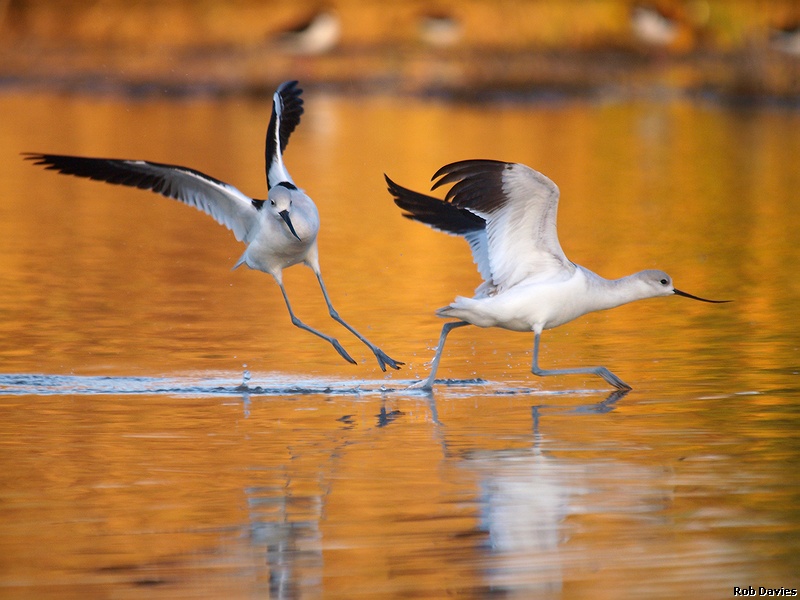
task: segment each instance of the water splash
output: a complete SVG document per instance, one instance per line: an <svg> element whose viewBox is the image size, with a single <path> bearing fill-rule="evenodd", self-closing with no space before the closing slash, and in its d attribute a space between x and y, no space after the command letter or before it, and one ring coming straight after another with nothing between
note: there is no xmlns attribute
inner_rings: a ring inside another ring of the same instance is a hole
<svg viewBox="0 0 800 600"><path fill-rule="evenodd" d="M276 373L258 374L259 383L253 386L251 372L245 368L241 375L233 373L205 373L171 377L55 375L45 374L0 374L0 395L21 395L38 396L61 395L163 395L180 397L213 396L230 397L312 395L347 396L361 396L391 394L409 396L432 395L430 391L408 390L414 380L333 380ZM449 397L470 397L477 395L559 396L577 393L591 395L608 390L552 391L487 381L479 378L466 379L438 379L433 394L445 394Z"/></svg>

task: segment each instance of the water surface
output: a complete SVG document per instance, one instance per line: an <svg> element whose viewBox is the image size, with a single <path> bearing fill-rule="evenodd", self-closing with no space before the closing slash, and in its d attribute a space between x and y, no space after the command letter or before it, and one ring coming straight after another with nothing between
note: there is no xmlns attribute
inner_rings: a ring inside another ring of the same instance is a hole
<svg viewBox="0 0 800 600"><path fill-rule="evenodd" d="M0 461L0 596L17 598L152 597L396 597L621 598L732 597L734 586L799 587L798 407L800 281L791 276L798 262L799 114L780 110L733 110L675 102L462 104L401 98L337 96L309 88L304 120L293 136L285 159L292 176L317 202L324 225L319 244L327 287L340 314L407 367L396 373L382 374L370 352L329 318L311 271L297 266L284 276L295 310L307 323L336 335L360 363L349 366L327 344L291 326L278 289L266 274L231 268L243 250L230 233L199 212L153 194L60 176L22 162L18 152L39 151L147 159L195 167L257 197L264 195L263 139L270 108L266 101L188 99L170 102L40 95L2 95L0 183ZM686 292L736 301L714 306L677 298L652 300L585 317L543 336L542 367L604 364L635 388L621 398L592 377L535 378L530 374L531 336L466 328L452 332L439 375L449 381L429 397L404 388L426 372L441 325L433 311L479 284L465 243L402 219L385 190L382 174L424 192L434 171L447 162L475 157L520 161L543 171L561 187L560 237L567 256L605 276L617 277L642 268L664 268Z"/></svg>

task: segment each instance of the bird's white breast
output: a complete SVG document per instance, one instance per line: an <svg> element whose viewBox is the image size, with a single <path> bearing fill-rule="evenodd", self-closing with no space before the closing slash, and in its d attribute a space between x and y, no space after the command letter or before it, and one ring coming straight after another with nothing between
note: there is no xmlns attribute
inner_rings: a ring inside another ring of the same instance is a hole
<svg viewBox="0 0 800 600"><path fill-rule="evenodd" d="M283 220L273 214L265 207L259 212L259 229L245 252L246 262L249 267L274 274L275 272L303 262L313 253L313 260L316 260L316 239L320 224L318 212L312 201L301 192L293 200L290 212L290 218L299 240L291 233Z"/></svg>

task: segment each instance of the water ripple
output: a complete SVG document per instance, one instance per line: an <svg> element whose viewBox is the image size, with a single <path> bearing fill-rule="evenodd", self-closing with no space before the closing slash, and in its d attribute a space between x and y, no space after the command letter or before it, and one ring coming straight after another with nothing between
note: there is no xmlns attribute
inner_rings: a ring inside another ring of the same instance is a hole
<svg viewBox="0 0 800 600"><path fill-rule="evenodd" d="M260 383L252 383L249 371L244 376L232 373L212 374L198 374L172 377L138 376L92 376L37 374L0 374L0 395L26 395L39 396L62 395L157 395L180 396L290 396L295 395L364 396L379 394L399 394L407 396L431 396L431 391L408 389L415 380L335 380L306 377L288 376L284 374L262 374L257 377ZM476 394L503 396L532 396L593 395L607 392L603 390L545 390L534 388L510 386L478 378L470 379L437 379L435 390L446 394L450 397L470 397Z"/></svg>
<svg viewBox="0 0 800 600"><path fill-rule="evenodd" d="M294 378L290 380L285 376L266 376L262 384L236 383L236 376L189 376L168 378L164 377L118 376L91 376L32 374L0 374L0 395L107 395L142 394L239 396L244 394L253 395L304 395L313 394L336 395L348 395L397 391L404 388L403 383L391 388L381 381L328 381L315 379L301 380Z"/></svg>

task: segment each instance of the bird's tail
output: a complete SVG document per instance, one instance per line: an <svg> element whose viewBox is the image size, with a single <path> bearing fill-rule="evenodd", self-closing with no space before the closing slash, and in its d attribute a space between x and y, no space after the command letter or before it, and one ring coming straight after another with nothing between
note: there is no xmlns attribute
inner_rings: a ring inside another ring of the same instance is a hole
<svg viewBox="0 0 800 600"><path fill-rule="evenodd" d="M481 303L473 298L468 298L459 296L449 305L441 308L436 311L436 315L443 318L454 318L459 319L480 327L490 327L497 326L497 320L490 314L488 314L482 310Z"/></svg>
<svg viewBox="0 0 800 600"><path fill-rule="evenodd" d="M241 265L246 264L246 250L231 269L232 270L234 270L241 266Z"/></svg>
<svg viewBox="0 0 800 600"><path fill-rule="evenodd" d="M471 299L459 296L457 296L453 303L447 306L437 309L436 315L441 318L462 318L463 313L462 309L467 309Z"/></svg>

